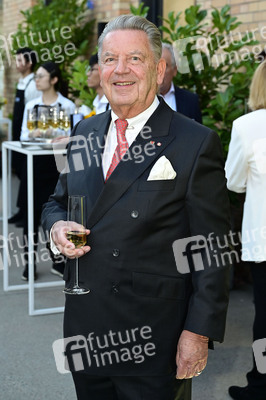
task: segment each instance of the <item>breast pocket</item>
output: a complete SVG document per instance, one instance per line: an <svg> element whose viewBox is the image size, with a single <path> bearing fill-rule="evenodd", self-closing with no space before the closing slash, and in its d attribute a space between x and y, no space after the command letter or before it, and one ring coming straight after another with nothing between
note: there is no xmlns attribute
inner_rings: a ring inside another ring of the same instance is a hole
<svg viewBox="0 0 266 400"><path fill-rule="evenodd" d="M138 191L170 191L175 189L177 178L169 180L155 180L151 181L143 180L140 181L138 187Z"/></svg>

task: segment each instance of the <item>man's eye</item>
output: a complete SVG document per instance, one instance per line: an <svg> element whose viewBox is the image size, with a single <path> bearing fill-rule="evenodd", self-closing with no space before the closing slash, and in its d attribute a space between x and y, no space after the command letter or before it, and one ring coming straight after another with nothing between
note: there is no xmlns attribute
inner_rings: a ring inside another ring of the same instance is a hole
<svg viewBox="0 0 266 400"><path fill-rule="evenodd" d="M114 59L113 57L109 57L105 59L105 63L111 63L115 60Z"/></svg>
<svg viewBox="0 0 266 400"><path fill-rule="evenodd" d="M140 57L136 56L132 56L131 60L132 58L132 61L140 61Z"/></svg>

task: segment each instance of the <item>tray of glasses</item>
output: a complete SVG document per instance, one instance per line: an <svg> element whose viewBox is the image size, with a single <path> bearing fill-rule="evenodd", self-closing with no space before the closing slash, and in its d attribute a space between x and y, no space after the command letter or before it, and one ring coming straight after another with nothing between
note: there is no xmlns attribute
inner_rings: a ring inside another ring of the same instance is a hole
<svg viewBox="0 0 266 400"><path fill-rule="evenodd" d="M35 138L37 139L33 139L25 140L20 142L22 147L32 147L32 146L36 147L36 146L42 149L48 149L46 150L53 149L54 144L53 143L54 138L49 139L47 138Z"/></svg>

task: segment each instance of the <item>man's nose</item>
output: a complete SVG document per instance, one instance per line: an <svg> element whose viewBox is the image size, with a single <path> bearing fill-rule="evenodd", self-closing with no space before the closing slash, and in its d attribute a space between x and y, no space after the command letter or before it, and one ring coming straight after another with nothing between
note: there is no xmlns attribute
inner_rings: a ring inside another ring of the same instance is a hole
<svg viewBox="0 0 266 400"><path fill-rule="evenodd" d="M124 73L128 72L129 68L128 69L128 64L127 60L123 58L119 58L116 65L115 72L118 73Z"/></svg>

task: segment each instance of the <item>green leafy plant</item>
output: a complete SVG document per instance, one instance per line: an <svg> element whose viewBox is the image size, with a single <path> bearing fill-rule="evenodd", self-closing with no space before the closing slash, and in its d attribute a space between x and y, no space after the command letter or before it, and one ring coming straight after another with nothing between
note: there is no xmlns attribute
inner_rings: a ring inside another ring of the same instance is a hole
<svg viewBox="0 0 266 400"><path fill-rule="evenodd" d="M72 76L69 85L72 90L73 94L75 98L79 99L79 106L83 104L88 106L89 108L93 109L93 101L96 95L96 91L93 89L88 87L87 80L87 76L86 72L89 64L87 61L76 60L72 67Z"/></svg>
<svg viewBox="0 0 266 400"><path fill-rule="evenodd" d="M149 7L144 5L144 4L145 3L141 2L138 7L134 7L133 5L130 5L130 10L133 15L136 15L144 17L144 18L147 17L149 9Z"/></svg>
<svg viewBox="0 0 266 400"><path fill-rule="evenodd" d="M79 57L88 53L90 40L93 34L93 28L94 22L90 17L90 12L87 7L87 0L65 0L62 4L62 0L54 0L45 6L43 0L37 0L37 4L25 11L21 11L24 17L23 22L18 25L17 31L13 36L13 50L15 51L19 48L27 46L36 51L38 60L38 64L51 60L55 61L63 67L61 68L64 78L68 78L71 73L69 68L72 62Z"/></svg>
<svg viewBox="0 0 266 400"><path fill-rule="evenodd" d="M248 32L243 36L236 29L242 23L230 15L230 6L226 5L220 10L214 8L211 14L211 20L207 15L207 11L202 9L198 6L192 6L185 10L185 25L179 25L181 13L170 12L167 19L163 18L163 25L161 29L164 36L162 40L173 45L178 62L179 71L175 79L175 85L194 91L199 95L204 124L217 131L221 138L225 159L227 155L232 123L234 119L247 112L247 101L250 82L256 66L256 61L250 47L259 43L254 39L252 32Z"/></svg>

